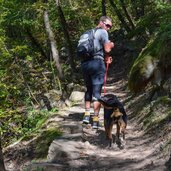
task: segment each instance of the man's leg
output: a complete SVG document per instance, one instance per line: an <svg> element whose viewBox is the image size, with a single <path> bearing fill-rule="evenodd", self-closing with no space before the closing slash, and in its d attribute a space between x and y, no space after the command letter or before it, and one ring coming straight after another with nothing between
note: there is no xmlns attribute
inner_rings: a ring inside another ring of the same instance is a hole
<svg viewBox="0 0 171 171"><path fill-rule="evenodd" d="M101 107L101 103L97 101L94 101L93 105L94 111L95 116L97 114L98 115Z"/></svg>
<svg viewBox="0 0 171 171"><path fill-rule="evenodd" d="M87 90L85 94L85 113L83 119L83 123L84 123L88 124L90 119L90 110L92 98L92 86L87 86Z"/></svg>
<svg viewBox="0 0 171 171"><path fill-rule="evenodd" d="M91 106L91 101L85 101L85 110L90 110Z"/></svg>
<svg viewBox="0 0 171 171"><path fill-rule="evenodd" d="M99 114L101 106L101 104L102 103L98 102L98 100L101 96L101 90L103 85L101 84L96 84L98 85L93 85L93 102L94 100L93 105L94 111L93 124L93 128L96 129L98 128L99 124Z"/></svg>

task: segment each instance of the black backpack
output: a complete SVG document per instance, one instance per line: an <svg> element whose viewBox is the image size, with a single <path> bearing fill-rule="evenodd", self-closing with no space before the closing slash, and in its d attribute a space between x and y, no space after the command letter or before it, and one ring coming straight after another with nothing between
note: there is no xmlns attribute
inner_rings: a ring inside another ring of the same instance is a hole
<svg viewBox="0 0 171 171"><path fill-rule="evenodd" d="M85 59L85 60L93 57L94 51L94 36L96 29L92 29L90 30L89 30L82 34L78 43L77 48L77 56L80 58Z"/></svg>

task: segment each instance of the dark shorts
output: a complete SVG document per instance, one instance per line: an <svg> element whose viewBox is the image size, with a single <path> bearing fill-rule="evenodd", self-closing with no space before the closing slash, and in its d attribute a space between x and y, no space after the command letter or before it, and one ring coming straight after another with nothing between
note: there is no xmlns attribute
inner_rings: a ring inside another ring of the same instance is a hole
<svg viewBox="0 0 171 171"><path fill-rule="evenodd" d="M88 86L102 84L104 84L105 66L105 64L103 60L101 59L93 59L82 63L81 66L82 71L84 80L87 87Z"/></svg>

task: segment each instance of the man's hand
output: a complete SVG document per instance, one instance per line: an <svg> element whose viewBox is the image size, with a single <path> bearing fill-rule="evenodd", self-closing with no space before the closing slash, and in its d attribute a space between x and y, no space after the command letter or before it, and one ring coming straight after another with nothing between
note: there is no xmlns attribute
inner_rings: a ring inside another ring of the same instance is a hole
<svg viewBox="0 0 171 171"><path fill-rule="evenodd" d="M105 58L105 63L110 64L111 64L113 60L111 56L106 55Z"/></svg>
<svg viewBox="0 0 171 171"><path fill-rule="evenodd" d="M104 49L106 53L109 53L112 49L113 47L114 49L114 45L115 46L113 42L110 41L104 44Z"/></svg>
<svg viewBox="0 0 171 171"><path fill-rule="evenodd" d="M110 44L111 48L114 48L114 43L110 41Z"/></svg>

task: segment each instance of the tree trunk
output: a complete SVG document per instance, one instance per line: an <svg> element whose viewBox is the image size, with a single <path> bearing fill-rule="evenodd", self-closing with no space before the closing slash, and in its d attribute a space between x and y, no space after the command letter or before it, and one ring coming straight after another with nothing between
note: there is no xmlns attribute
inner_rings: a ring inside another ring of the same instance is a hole
<svg viewBox="0 0 171 171"><path fill-rule="evenodd" d="M134 10L135 19L139 19L138 7L137 6L136 0L131 0L132 8L133 12Z"/></svg>
<svg viewBox="0 0 171 171"><path fill-rule="evenodd" d="M5 168L4 163L2 150L1 143L1 136L0 138L0 171L5 171Z"/></svg>
<svg viewBox="0 0 171 171"><path fill-rule="evenodd" d="M146 0L137 1L135 0L131 0L132 8L135 14L135 19L139 19L140 17L144 16L144 10L146 2Z"/></svg>
<svg viewBox="0 0 171 171"><path fill-rule="evenodd" d="M67 27L67 25L64 14L63 13L62 9L61 9L59 0L56 0L57 9L59 14L59 19L61 23L61 25L63 29L64 35L66 42L66 44L68 48L68 52L70 65L72 70L75 70L74 59L73 55L74 53L72 46L72 45L69 34Z"/></svg>
<svg viewBox="0 0 171 171"><path fill-rule="evenodd" d="M106 16L106 0L102 0L102 16Z"/></svg>
<svg viewBox="0 0 171 171"><path fill-rule="evenodd" d="M58 52L56 43L53 32L50 25L48 12L46 9L44 12L44 20L46 31L48 35L51 47L52 54L53 60L54 60L59 74L59 78L63 79L64 78L61 67L59 60L59 54Z"/></svg>
<svg viewBox="0 0 171 171"><path fill-rule="evenodd" d="M115 12L122 24L122 25L128 33L131 31L130 27L129 27L124 18L120 12L116 5L113 1L114 0L109 0L109 1Z"/></svg>
<svg viewBox="0 0 171 171"><path fill-rule="evenodd" d="M135 26L126 8L126 6L124 2L124 0L120 0L120 1L122 8L123 9L126 16L130 24L132 29L136 28L135 27Z"/></svg>
<svg viewBox="0 0 171 171"><path fill-rule="evenodd" d="M141 10L140 15L143 16L144 16L144 12L145 4L145 0L141 0Z"/></svg>
<svg viewBox="0 0 171 171"><path fill-rule="evenodd" d="M50 56L47 56L45 52L40 44L33 35L30 29L28 28L26 28L26 33L28 36L28 37L30 40L33 46L35 46L36 49L40 52L42 57L41 61L43 62L49 60L50 60Z"/></svg>

